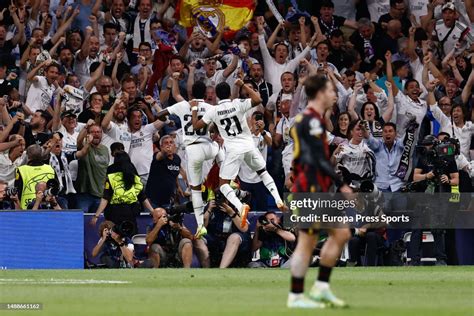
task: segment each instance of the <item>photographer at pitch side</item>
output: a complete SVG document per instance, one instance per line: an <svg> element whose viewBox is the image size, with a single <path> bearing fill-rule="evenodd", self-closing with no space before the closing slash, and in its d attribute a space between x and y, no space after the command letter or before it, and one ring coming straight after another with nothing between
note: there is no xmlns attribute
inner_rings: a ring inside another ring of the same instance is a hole
<svg viewBox="0 0 474 316"><path fill-rule="evenodd" d="M415 169L413 178L414 182L424 181L426 185L425 193L444 193L459 192L458 188L459 180L459 175L454 157L440 157L437 152L437 148L440 144L440 141L432 135L427 135L421 142L422 156ZM408 249L408 256L411 260L410 265L419 265L421 258L422 229L412 230L411 240ZM444 230L431 230L434 238L436 265L446 265L446 256L445 249Z"/></svg>
<svg viewBox="0 0 474 316"><path fill-rule="evenodd" d="M59 183L57 186L49 185L45 182L39 182L35 187L36 192L36 196L27 206L27 210L61 210L61 206L59 204L57 200L57 195L59 192Z"/></svg>
<svg viewBox="0 0 474 316"><path fill-rule="evenodd" d="M283 229L280 218L272 211L267 212L258 219L256 226L255 233L252 240L252 252L259 251L260 256L259 260L250 262L248 266L252 268L279 267L285 268L289 267L290 261L290 257L287 252L288 248L288 243L291 244L296 241L296 237L293 232Z"/></svg>
<svg viewBox="0 0 474 316"><path fill-rule="evenodd" d="M8 187L7 183L5 181L1 180L0 181L0 210L9 210L20 209L19 201L18 198L17 191L16 189L12 187Z"/></svg>
<svg viewBox="0 0 474 316"><path fill-rule="evenodd" d="M193 253L195 250L202 267L209 268L209 257L207 247L202 239L195 239L193 235L179 220L174 218L177 215L169 216L165 208L155 208L151 213L153 220L153 225L148 228L146 239L147 244L149 248L149 256L155 268L162 267L176 267L181 264L185 268L190 268L192 263Z"/></svg>
<svg viewBox="0 0 474 316"><path fill-rule="evenodd" d="M95 257L100 254L100 261L108 267L106 268L129 268L133 267L134 246L130 238L121 236L123 235L120 231L119 227L110 221L103 221L99 227L99 234L101 237L92 252L92 256Z"/></svg>

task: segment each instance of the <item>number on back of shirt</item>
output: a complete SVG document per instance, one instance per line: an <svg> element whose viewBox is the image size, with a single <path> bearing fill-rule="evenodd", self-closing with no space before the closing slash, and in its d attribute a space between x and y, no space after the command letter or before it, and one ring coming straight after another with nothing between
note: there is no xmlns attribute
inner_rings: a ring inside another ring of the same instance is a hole
<svg viewBox="0 0 474 316"><path fill-rule="evenodd" d="M239 119L235 116L230 117L232 118L227 118L221 119L220 124L223 125L226 132L228 136L235 136L242 133L242 128L240 124Z"/></svg>
<svg viewBox="0 0 474 316"><path fill-rule="evenodd" d="M188 114L186 114L185 116L184 114L184 119L187 123L184 127L185 135L190 136L194 135L195 134L199 136L203 136L207 134L207 126L197 130L194 130L192 124L192 115ZM198 116L198 120L202 118L202 116Z"/></svg>

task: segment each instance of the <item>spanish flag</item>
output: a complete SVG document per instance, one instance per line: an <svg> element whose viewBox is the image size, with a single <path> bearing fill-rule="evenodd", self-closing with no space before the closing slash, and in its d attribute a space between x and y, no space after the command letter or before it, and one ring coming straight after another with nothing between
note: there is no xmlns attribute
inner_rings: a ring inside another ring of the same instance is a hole
<svg viewBox="0 0 474 316"><path fill-rule="evenodd" d="M230 29L225 32L225 37L227 38L246 25L247 22L252 19L253 14L255 7L255 0L179 0L176 10L176 17L181 25L188 28L198 27L203 33L209 37L213 37L216 31L224 25Z"/></svg>

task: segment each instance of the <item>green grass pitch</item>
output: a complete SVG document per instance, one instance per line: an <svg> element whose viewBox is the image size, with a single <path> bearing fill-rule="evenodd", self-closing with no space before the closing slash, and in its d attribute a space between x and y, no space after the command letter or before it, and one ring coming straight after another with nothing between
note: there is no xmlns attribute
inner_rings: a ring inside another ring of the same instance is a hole
<svg viewBox="0 0 474 316"><path fill-rule="evenodd" d="M400 267L396 268L336 268L332 275L331 284L334 293L350 303L350 308L342 310L329 309L321 310L290 310L285 307L290 276L288 270L254 269L244 269L208 270L204 269L112 270L16 270L0 270L0 303L43 303L43 311L0 311L0 315L193 315L325 315L365 315L402 316L409 315L474 315L474 267ZM89 280L84 282L122 281L130 283L112 284L77 284L78 280ZM316 275L316 269L310 269L306 281L306 291L310 287Z"/></svg>

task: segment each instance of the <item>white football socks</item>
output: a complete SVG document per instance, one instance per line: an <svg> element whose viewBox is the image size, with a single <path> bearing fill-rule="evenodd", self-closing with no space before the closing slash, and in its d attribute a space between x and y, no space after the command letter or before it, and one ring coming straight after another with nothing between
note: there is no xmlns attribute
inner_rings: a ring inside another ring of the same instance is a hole
<svg viewBox="0 0 474 316"><path fill-rule="evenodd" d="M260 175L261 180L262 178L263 183L265 186L269 191L275 200L276 203L281 202L282 200L279 194L278 190L274 181L270 174L266 170L261 174Z"/></svg>
<svg viewBox="0 0 474 316"><path fill-rule="evenodd" d="M203 206L202 192L197 190L192 189L191 192L191 196L193 207L194 213L198 227L199 227L203 226L204 222Z"/></svg>
<svg viewBox="0 0 474 316"><path fill-rule="evenodd" d="M221 192L224 196L238 211L239 213L241 210L243 205L239 199L237 197L234 191L229 184L224 184L220 186L220 190Z"/></svg>

